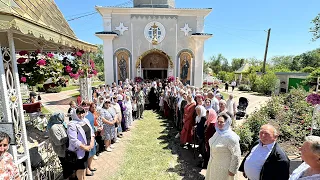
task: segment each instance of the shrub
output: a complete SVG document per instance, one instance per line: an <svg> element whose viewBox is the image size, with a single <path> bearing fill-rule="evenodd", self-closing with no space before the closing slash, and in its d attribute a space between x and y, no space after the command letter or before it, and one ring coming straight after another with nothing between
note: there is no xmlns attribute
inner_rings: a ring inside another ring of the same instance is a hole
<svg viewBox="0 0 320 180"><path fill-rule="evenodd" d="M239 135L240 139L240 144L241 152L245 152L249 150L250 149L250 145L254 142L251 141L253 141L252 136L253 138L253 131L252 133L248 125L249 124L243 124L245 125L239 126L235 129L235 132Z"/></svg>
<svg viewBox="0 0 320 180"><path fill-rule="evenodd" d="M241 91L250 91L251 89L249 85L241 84L240 86L239 84L238 90Z"/></svg>
<svg viewBox="0 0 320 180"><path fill-rule="evenodd" d="M99 80L101 81L105 81L105 79L104 72L99 72L98 75Z"/></svg>
<svg viewBox="0 0 320 180"><path fill-rule="evenodd" d="M277 79L276 75L272 72L267 72L269 73L264 74L261 79L261 81L259 81L257 85L258 85L258 92L261 93L268 95L271 95L273 91L274 92Z"/></svg>
<svg viewBox="0 0 320 180"><path fill-rule="evenodd" d="M37 84L36 87L38 92L45 92L45 90L43 86L43 84Z"/></svg>
<svg viewBox="0 0 320 180"><path fill-rule="evenodd" d="M272 96L271 100L269 101L258 110L251 114L247 120L241 127L235 129L236 133L244 139L240 140L241 147L243 152L247 151L247 148L251 146L258 138L260 127L264 124L269 123L273 124L279 128L279 142L284 142L292 146L298 147L304 141L304 137L310 133L310 129L312 121L313 106L305 101L308 94L303 88L298 88L296 89L292 89L289 93L278 96ZM252 132L252 134L247 132L248 131Z"/></svg>
<svg viewBox="0 0 320 180"><path fill-rule="evenodd" d="M57 86L55 87L51 87L46 90L46 93L58 93L62 91L62 87L61 86Z"/></svg>

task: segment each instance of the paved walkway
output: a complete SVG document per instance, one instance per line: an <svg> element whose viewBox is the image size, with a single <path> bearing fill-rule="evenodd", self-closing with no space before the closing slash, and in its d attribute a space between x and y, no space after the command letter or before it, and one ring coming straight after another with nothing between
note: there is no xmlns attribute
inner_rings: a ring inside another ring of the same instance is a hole
<svg viewBox="0 0 320 180"><path fill-rule="evenodd" d="M70 90L68 91L63 91L59 93L47 93L41 94L41 101L45 108L52 112L50 113L60 112L64 113L66 115L70 106L69 105L69 104L71 100L75 100L77 99L70 97L74 94L80 91L78 90ZM68 120L68 118L65 118L65 120Z"/></svg>

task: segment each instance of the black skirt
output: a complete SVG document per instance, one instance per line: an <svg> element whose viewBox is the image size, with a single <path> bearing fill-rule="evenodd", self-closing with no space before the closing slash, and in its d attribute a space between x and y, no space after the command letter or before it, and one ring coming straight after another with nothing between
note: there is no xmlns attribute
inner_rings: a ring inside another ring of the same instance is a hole
<svg viewBox="0 0 320 180"><path fill-rule="evenodd" d="M75 165L75 169L73 170L83 170L87 168L88 166L88 162L89 152L85 152L85 156L81 159L78 159Z"/></svg>

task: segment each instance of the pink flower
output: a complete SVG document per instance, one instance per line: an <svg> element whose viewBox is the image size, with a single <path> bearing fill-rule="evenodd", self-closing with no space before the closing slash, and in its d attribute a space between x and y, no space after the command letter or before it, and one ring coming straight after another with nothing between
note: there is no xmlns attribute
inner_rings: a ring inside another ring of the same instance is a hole
<svg viewBox="0 0 320 180"><path fill-rule="evenodd" d="M41 52L38 48L35 52L37 54L39 54Z"/></svg>
<svg viewBox="0 0 320 180"><path fill-rule="evenodd" d="M55 56L51 53L49 53L46 55L50 58L54 57Z"/></svg>
<svg viewBox="0 0 320 180"><path fill-rule="evenodd" d="M91 74L89 74L88 77L91 78L94 76Z"/></svg>
<svg viewBox="0 0 320 180"><path fill-rule="evenodd" d="M25 83L26 81L26 77L21 77L20 81L21 83Z"/></svg>
<svg viewBox="0 0 320 180"><path fill-rule="evenodd" d="M284 106L284 110L289 110L289 107L288 106Z"/></svg>
<svg viewBox="0 0 320 180"><path fill-rule="evenodd" d="M93 70L92 73L96 76L98 74L97 70Z"/></svg>
<svg viewBox="0 0 320 180"><path fill-rule="evenodd" d="M82 76L84 75L84 71L81 69L79 69L78 72L79 75Z"/></svg>
<svg viewBox="0 0 320 180"><path fill-rule="evenodd" d="M37 65L41 66L45 66L46 64L46 60L42 59L38 61L37 64Z"/></svg>
<svg viewBox="0 0 320 180"><path fill-rule="evenodd" d="M82 54L79 50L77 53L76 51L76 55L79 57L81 57L83 53Z"/></svg>
<svg viewBox="0 0 320 180"><path fill-rule="evenodd" d="M16 61L20 64L24 63L27 59L28 58L20 58Z"/></svg>
<svg viewBox="0 0 320 180"><path fill-rule="evenodd" d="M90 60L89 62L92 68L95 68L95 64L93 60Z"/></svg>
<svg viewBox="0 0 320 180"><path fill-rule="evenodd" d="M68 64L65 68L65 70L68 74L69 73L73 70L72 69Z"/></svg>
<svg viewBox="0 0 320 180"><path fill-rule="evenodd" d="M313 94L308 95L306 99L307 102L313 105L320 104L320 95L315 93L311 93Z"/></svg>
<svg viewBox="0 0 320 180"><path fill-rule="evenodd" d="M21 56L28 55L28 51L20 51L19 54Z"/></svg>

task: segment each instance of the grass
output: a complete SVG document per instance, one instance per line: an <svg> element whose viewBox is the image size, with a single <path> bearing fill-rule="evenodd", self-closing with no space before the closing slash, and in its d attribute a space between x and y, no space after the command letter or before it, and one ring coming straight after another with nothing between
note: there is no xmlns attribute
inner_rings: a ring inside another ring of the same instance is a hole
<svg viewBox="0 0 320 180"><path fill-rule="evenodd" d="M132 129L133 133L130 141L127 146L123 164L120 169L118 173L111 178L113 180L124 179L124 180L128 179L132 180L136 179L139 180L144 179L157 180L161 180L182 179L177 172L170 172L170 168L171 169L178 165L178 161L177 156L172 154L170 149L168 149L168 143L161 141L161 136L165 135L166 131L166 123L162 120L157 118L155 114L151 111L145 111L144 116L144 120L141 120L136 123L136 128Z"/></svg>
<svg viewBox="0 0 320 180"><path fill-rule="evenodd" d="M52 112L45 108L46 107L41 107L41 112L44 114L51 114Z"/></svg>
<svg viewBox="0 0 320 180"><path fill-rule="evenodd" d="M63 86L62 91L75 90L79 89L79 85L69 85L71 86L64 87ZM104 84L104 82L102 81L96 81L92 83L92 86L98 86Z"/></svg>
<svg viewBox="0 0 320 180"><path fill-rule="evenodd" d="M72 94L69 96L76 98L80 95L80 92L77 92Z"/></svg>

